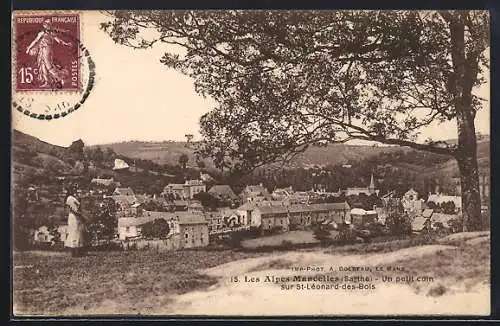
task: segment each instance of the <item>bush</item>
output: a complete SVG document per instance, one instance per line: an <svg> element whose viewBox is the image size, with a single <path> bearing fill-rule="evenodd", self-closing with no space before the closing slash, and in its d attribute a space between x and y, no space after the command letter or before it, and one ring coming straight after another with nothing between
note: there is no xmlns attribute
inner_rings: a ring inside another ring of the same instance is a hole
<svg viewBox="0 0 500 326"><path fill-rule="evenodd" d="M232 232L229 238L229 245L232 247L238 248L241 247L241 243L242 241L245 237L245 233L240 231L235 231L237 232Z"/></svg>
<svg viewBox="0 0 500 326"><path fill-rule="evenodd" d="M463 228L463 220L461 216L457 217L459 218L453 218L448 221L448 225L450 230L452 233L461 232Z"/></svg>
<svg viewBox="0 0 500 326"><path fill-rule="evenodd" d="M438 297L443 295L447 292L447 288L444 285L440 284L430 289L427 294L429 296Z"/></svg>
<svg viewBox="0 0 500 326"><path fill-rule="evenodd" d="M264 234L268 235L272 235L280 233L284 230L283 229L281 226L275 226L269 229L262 229Z"/></svg>
<svg viewBox="0 0 500 326"><path fill-rule="evenodd" d="M108 243L100 244L96 246L93 246L92 249L94 251L120 251L124 249L122 244L118 242L110 242Z"/></svg>
<svg viewBox="0 0 500 326"><path fill-rule="evenodd" d="M170 230L168 223L164 218L159 218L147 223L143 225L142 230L141 232L144 237L149 238L164 238L169 234Z"/></svg>
<svg viewBox="0 0 500 326"><path fill-rule="evenodd" d="M340 243L343 244L350 244L355 243L357 237L355 232L354 229L348 226L344 226L340 228L340 230L339 234L335 237L335 241Z"/></svg>
<svg viewBox="0 0 500 326"><path fill-rule="evenodd" d="M315 225L313 231L314 238L319 241L323 244L330 242L332 240L330 231L323 226L319 224L320 225Z"/></svg>
<svg viewBox="0 0 500 326"><path fill-rule="evenodd" d="M449 220L447 222L449 230L454 233L458 232L462 232L463 228L463 218L462 214L459 214L457 218L453 218ZM489 212L482 212L481 215L479 223L480 223L480 230L489 230L490 228L490 217L491 217Z"/></svg>
<svg viewBox="0 0 500 326"><path fill-rule="evenodd" d="M449 234L453 232L452 228L450 226L449 228L450 222L450 220L445 223L449 226L448 227L441 222L435 222L433 225L434 229L434 233L440 236L448 235Z"/></svg>
<svg viewBox="0 0 500 326"><path fill-rule="evenodd" d="M385 227L381 224L376 222L374 223L367 223L365 229L369 231L371 237L376 237L385 235L387 233Z"/></svg>
<svg viewBox="0 0 500 326"><path fill-rule="evenodd" d="M449 202L442 203L440 206L442 212L446 214L454 214L456 209L454 202L449 201Z"/></svg>
<svg viewBox="0 0 500 326"><path fill-rule="evenodd" d="M403 214L394 214L386 218L386 225L390 234L397 235L406 234L410 234L412 231L411 223L411 219L409 215L405 213Z"/></svg>

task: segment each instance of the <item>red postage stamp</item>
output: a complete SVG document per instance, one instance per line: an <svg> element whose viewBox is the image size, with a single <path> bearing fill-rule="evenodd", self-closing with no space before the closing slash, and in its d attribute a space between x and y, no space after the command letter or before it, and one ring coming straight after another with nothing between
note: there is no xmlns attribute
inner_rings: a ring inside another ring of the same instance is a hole
<svg viewBox="0 0 500 326"><path fill-rule="evenodd" d="M81 90L80 53L79 45L80 31L80 18L78 14L35 14L31 15L15 15L13 27L15 35L16 54L15 61L15 91L76 91Z"/></svg>

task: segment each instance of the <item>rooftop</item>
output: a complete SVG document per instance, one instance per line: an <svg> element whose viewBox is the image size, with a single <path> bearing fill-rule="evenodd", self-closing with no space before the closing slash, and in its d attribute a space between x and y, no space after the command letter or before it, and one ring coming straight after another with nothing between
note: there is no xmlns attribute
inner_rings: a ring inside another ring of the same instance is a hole
<svg viewBox="0 0 500 326"><path fill-rule="evenodd" d="M263 214L283 214L289 212L293 213L308 212L323 212L335 210L349 210L349 205L345 202L343 203L331 203L309 204L311 205L305 204L279 205L263 206L258 206L257 209Z"/></svg>
<svg viewBox="0 0 500 326"><path fill-rule="evenodd" d="M144 216L140 217L123 217L118 219L118 225L119 229L121 227L138 226L151 222L158 218L162 218L163 217L151 216Z"/></svg>
<svg viewBox="0 0 500 326"><path fill-rule="evenodd" d="M137 226L142 225L157 219L163 219L167 221L177 221L179 225L194 224L204 224L208 223L203 215L199 214L195 214L188 212L164 212L148 211L144 211L143 216L139 217L123 217L118 219L118 227Z"/></svg>
<svg viewBox="0 0 500 326"><path fill-rule="evenodd" d="M248 185L244 188L244 192L248 193L261 194L265 195L269 194L268 192L263 185Z"/></svg>
<svg viewBox="0 0 500 326"><path fill-rule="evenodd" d="M204 184L202 180L188 180L184 183L187 185L192 186L203 186Z"/></svg>
<svg viewBox="0 0 500 326"><path fill-rule="evenodd" d="M114 183L114 179L112 178L107 179L101 178L93 178L91 181L91 183L99 184L107 186L112 185Z"/></svg>
<svg viewBox="0 0 500 326"><path fill-rule="evenodd" d="M178 220L179 225L190 224L204 224L209 222L206 220L204 215L198 213L194 213L185 211L178 211L176 212L161 212L163 217L167 220Z"/></svg>
<svg viewBox="0 0 500 326"><path fill-rule="evenodd" d="M208 193L222 195L229 196L227 197L233 198L237 197L229 185L213 185L208 191Z"/></svg>
<svg viewBox="0 0 500 326"><path fill-rule="evenodd" d="M433 209L426 209L422 212L422 216L425 218L430 218L433 214Z"/></svg>
<svg viewBox="0 0 500 326"><path fill-rule="evenodd" d="M165 189L179 190L183 190L185 186L185 184L180 184L172 183L165 186Z"/></svg>
<svg viewBox="0 0 500 326"><path fill-rule="evenodd" d="M120 194L121 195L134 195L134 191L129 187L117 187L114 192L116 192Z"/></svg>
<svg viewBox="0 0 500 326"><path fill-rule="evenodd" d="M138 201L134 195L112 195L111 197L116 203L132 205L136 203L138 203Z"/></svg>

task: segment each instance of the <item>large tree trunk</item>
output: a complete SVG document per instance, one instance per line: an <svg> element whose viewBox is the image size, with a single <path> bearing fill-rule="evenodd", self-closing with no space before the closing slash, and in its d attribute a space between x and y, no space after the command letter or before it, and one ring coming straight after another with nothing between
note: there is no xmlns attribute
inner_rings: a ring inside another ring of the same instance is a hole
<svg viewBox="0 0 500 326"><path fill-rule="evenodd" d="M481 204L479 182L479 173L477 159L477 144L474 121L475 116L471 101L471 93L464 92L458 104L457 108L458 150L455 156L459 168L461 181L463 226L463 231L474 231L478 230L482 227L481 222Z"/></svg>
<svg viewBox="0 0 500 326"><path fill-rule="evenodd" d="M478 63L475 59L474 53L469 53L469 57L466 56L465 37L465 22L467 18L467 12L455 12L450 19L451 45L451 52L454 74L455 83L450 90L453 95L457 123L458 137L458 146L455 156L459 167L461 182L462 201L463 231L473 231L481 229L481 204L479 188L479 177L477 159L477 145L474 121L475 117L475 111L472 104L472 88L478 71L477 67Z"/></svg>
<svg viewBox="0 0 500 326"><path fill-rule="evenodd" d="M460 173L461 185L462 208L463 224L463 231L476 231L481 229L481 204L479 186L479 178L476 148L476 137L474 128L473 120L466 124L470 126L462 126L459 130L459 148L461 149L456 156Z"/></svg>

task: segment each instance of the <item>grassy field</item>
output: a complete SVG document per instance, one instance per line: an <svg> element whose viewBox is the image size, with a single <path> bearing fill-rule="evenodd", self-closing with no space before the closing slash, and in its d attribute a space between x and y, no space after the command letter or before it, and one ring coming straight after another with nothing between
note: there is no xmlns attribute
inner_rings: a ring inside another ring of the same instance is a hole
<svg viewBox="0 0 500 326"><path fill-rule="evenodd" d="M431 276L437 282L427 283L412 283L411 285L418 291L433 296L440 296L457 284L463 284L466 290L475 285L481 282L489 282L490 278L490 242L483 243L469 244L460 244L455 249L439 251L434 255L425 256L417 260L408 259L395 262L394 266L404 266L404 271L399 272L397 276L408 275L406 276L414 275L416 270L421 275Z"/></svg>
<svg viewBox="0 0 500 326"><path fill-rule="evenodd" d="M242 253L227 250L223 251L180 251L160 253L151 251L109 252L90 252L87 257L72 258L64 253L56 252L27 252L14 254L14 313L34 315L43 314L57 314L69 309L84 311L108 304L117 304L116 310L128 311L132 310L143 311L149 308L169 304L168 296L206 287L215 284L216 280L205 275L198 274L197 270L214 266L235 260L258 256L251 253Z"/></svg>
<svg viewBox="0 0 500 326"><path fill-rule="evenodd" d="M416 259L400 259L392 263L393 266L405 267L395 273L398 277L421 275L429 276L435 281L426 283L409 283L417 293L422 293L433 296L440 296L459 284L463 286L466 290L482 282L487 284L490 279L490 239L488 234L476 236L472 239L455 234L445 237L432 239L425 241L422 236L417 236L410 239L401 239L375 243L350 245L339 247L333 247L323 252L331 254L355 254L364 255L388 253L411 247L417 250L418 246L437 244L453 246L453 249L441 250L431 255L425 255ZM291 266L285 262L276 261L270 266L263 266L263 268L287 269ZM374 275L382 276L387 274L387 271L379 272L374 271ZM330 275L341 275L339 271Z"/></svg>

